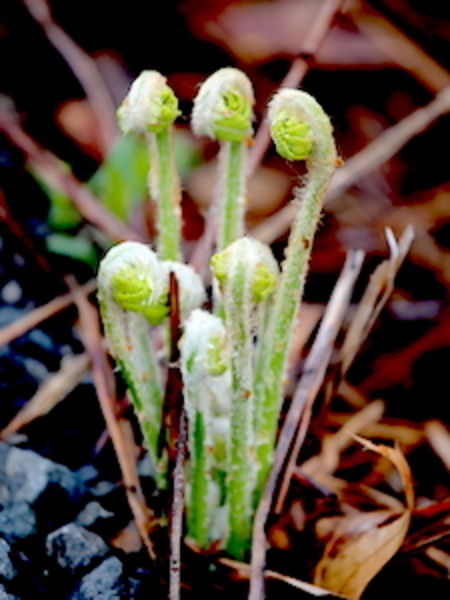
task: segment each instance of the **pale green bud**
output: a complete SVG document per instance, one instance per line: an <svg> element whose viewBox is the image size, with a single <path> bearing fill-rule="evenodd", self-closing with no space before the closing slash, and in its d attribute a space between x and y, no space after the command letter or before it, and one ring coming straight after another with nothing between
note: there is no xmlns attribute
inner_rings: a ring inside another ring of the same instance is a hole
<svg viewBox="0 0 450 600"><path fill-rule="evenodd" d="M166 83L166 78L156 71L143 71L132 84L128 93L117 112L119 125L123 133L133 133L157 132L169 127L180 113L178 109L178 101L172 90Z"/></svg>

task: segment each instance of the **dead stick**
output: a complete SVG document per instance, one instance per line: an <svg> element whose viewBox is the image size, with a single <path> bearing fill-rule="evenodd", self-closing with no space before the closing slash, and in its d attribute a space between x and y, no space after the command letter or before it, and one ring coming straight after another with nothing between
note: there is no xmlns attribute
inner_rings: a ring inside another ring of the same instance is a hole
<svg viewBox="0 0 450 600"><path fill-rule="evenodd" d="M169 592L169 600L180 600L180 584L181 546L183 522L184 494L185 481L184 468L187 432L186 421L183 407L181 375L177 363L179 356L179 341L181 333L179 286L174 272L170 272L169 282L170 326L170 363L164 410L164 418L165 428L168 440L169 468L172 474L171 488L170 531Z"/></svg>
<svg viewBox="0 0 450 600"><path fill-rule="evenodd" d="M289 456L282 480L278 499L274 510L279 513L283 504L301 446L305 438L312 414L313 404L325 375L325 371L330 361L334 342L340 328L349 304L353 288L362 266L364 255L363 251L353 251L349 253L341 275L335 287L317 336L306 361L304 373L294 395L280 438L285 434L284 446L281 447L280 454L284 454L284 461ZM296 429L298 429L292 451L289 451Z"/></svg>
<svg viewBox="0 0 450 600"><path fill-rule="evenodd" d="M49 41L58 51L66 61L83 88L94 114L99 130L103 156L106 157L116 141L118 131L115 119L115 107L108 89L94 61L54 20L48 2L44 0L23 0L33 18L41 25Z"/></svg>
<svg viewBox="0 0 450 600"><path fill-rule="evenodd" d="M291 447L301 415L308 407L308 412L304 421L306 428L309 422L309 417L312 405L322 383L331 355L334 342L346 313L355 281L359 274L364 256L363 251L351 251L348 255L344 266L329 303L311 351L305 363L304 373L295 394L289 411L279 437L273 466L262 498L257 510L253 530L252 556L249 600L260 600L264 598L264 572L266 549L265 524L269 513L278 479Z"/></svg>
<svg viewBox="0 0 450 600"><path fill-rule="evenodd" d="M411 74L423 85L433 93L437 93L450 84L450 73L422 49L418 44L392 23L382 14L373 9L367 2L359 3L354 2L346 12L366 37L395 63Z"/></svg>
<svg viewBox="0 0 450 600"><path fill-rule="evenodd" d="M103 348L102 339L97 311L83 294L73 290L75 302L79 312L81 328L81 336L91 361L94 383L104 418L114 447L121 471L128 501L131 510L138 530L152 561L157 559L148 532L150 516L139 480L133 448L125 432L126 423L118 418L115 397L115 389L114 379ZM73 285L69 279L69 286Z"/></svg>
<svg viewBox="0 0 450 600"><path fill-rule="evenodd" d="M33 311L21 318L6 326L0 330L0 346L6 345L35 327L45 320L67 308L74 302L74 290L68 293L58 297L46 304L33 310ZM77 293L84 294L89 294L96 290L96 281L92 280L81 286L80 285Z"/></svg>

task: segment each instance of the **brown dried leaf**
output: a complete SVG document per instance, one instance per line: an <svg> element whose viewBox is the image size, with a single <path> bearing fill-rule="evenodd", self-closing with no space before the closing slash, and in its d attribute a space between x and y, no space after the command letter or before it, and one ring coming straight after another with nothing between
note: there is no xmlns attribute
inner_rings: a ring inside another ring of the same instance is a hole
<svg viewBox="0 0 450 600"><path fill-rule="evenodd" d="M324 551L324 555L316 567L314 583L354 600L358 600L369 582L396 553L402 545L409 527L414 500L412 481L410 469L400 449L374 444L368 440L354 435L357 440L367 448L390 460L399 472L403 484L407 506L403 512L384 510L356 514L343 517L334 529Z"/></svg>
<svg viewBox="0 0 450 600"><path fill-rule="evenodd" d="M392 511L376 511L343 519L336 527L330 540L326 546L324 555L317 566L314 579L315 584L352 599L358 600L366 587L371 580L400 548L408 530L410 519L410 511L406 510L401 515Z"/></svg>
<svg viewBox="0 0 450 600"><path fill-rule="evenodd" d="M140 551L143 545L139 531L134 520L132 520L110 540L111 545L121 550L126 553L134 553Z"/></svg>

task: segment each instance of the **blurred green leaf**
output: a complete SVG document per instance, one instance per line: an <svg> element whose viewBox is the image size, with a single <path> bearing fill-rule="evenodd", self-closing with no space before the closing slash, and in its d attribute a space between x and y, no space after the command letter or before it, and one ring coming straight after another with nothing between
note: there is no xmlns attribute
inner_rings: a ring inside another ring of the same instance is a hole
<svg viewBox="0 0 450 600"><path fill-rule="evenodd" d="M51 228L58 230L70 229L78 226L82 221L80 214L67 195L51 186L44 180L40 176L38 172L30 168L31 173L39 185L50 201L50 208L48 216L48 223ZM70 167L65 163L61 162L60 165L64 170L69 171Z"/></svg>
<svg viewBox="0 0 450 600"><path fill-rule="evenodd" d="M131 135L121 137L109 156L89 181L88 186L92 191L110 211L123 220L127 220L133 209L138 203L143 201L147 194L147 179L149 168L149 158L147 145L142 138Z"/></svg>
<svg viewBox="0 0 450 600"><path fill-rule="evenodd" d="M46 238L47 249L51 252L71 258L78 261L81 261L93 266L97 265L98 257L97 252L92 242L85 238L79 235L75 236L63 233L51 233Z"/></svg>

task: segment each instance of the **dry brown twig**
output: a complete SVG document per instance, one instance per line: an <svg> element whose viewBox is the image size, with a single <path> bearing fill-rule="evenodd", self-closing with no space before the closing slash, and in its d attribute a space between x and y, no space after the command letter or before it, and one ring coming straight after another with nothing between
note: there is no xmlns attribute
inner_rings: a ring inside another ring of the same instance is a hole
<svg viewBox="0 0 450 600"><path fill-rule="evenodd" d="M184 464L186 456L187 428L186 417L183 406L181 376L178 368L170 366L168 376L167 392L165 400L164 413L164 419L168 436L169 467L172 473L170 501L170 534L169 587L169 600L179 600L180 596L181 572L181 548L183 529L184 492L185 484ZM169 283L170 323L170 364L173 365L179 361L179 343L181 332L179 286L175 274L171 271Z"/></svg>
<svg viewBox="0 0 450 600"><path fill-rule="evenodd" d="M310 595L317 597L321 597L325 596L329 599L334 598L341 598L341 596L332 594L329 591L310 583L302 581L293 577L285 575L275 571L269 570L264 570L264 576L268 579L277 580L297 589L306 592ZM238 572L240 576L248 578L251 572L251 568L250 565L231 559L225 558L221 558L217 561L223 565L232 569Z"/></svg>
<svg viewBox="0 0 450 600"><path fill-rule="evenodd" d="M450 73L432 58L414 41L406 35L379 12L373 9L368 2L353 1L346 4L345 14L351 18L366 37L386 55L390 57L394 62L406 71L410 72L422 85L434 93L438 92L450 84Z"/></svg>
<svg viewBox="0 0 450 600"><path fill-rule="evenodd" d="M94 382L100 404L122 473L127 498L139 532L151 559L156 561L156 556L148 532L150 520L150 515L140 483L136 463L136 451L130 435L129 423L122 419L118 419L116 410L114 378L104 350L97 311L83 294L73 289L74 300L79 312L81 333L82 339L91 362ZM74 284L69 280L69 288Z"/></svg>
<svg viewBox="0 0 450 600"><path fill-rule="evenodd" d="M280 434L273 467L261 501L258 507L255 519L253 533L251 574L249 600L261 600L264 596L264 569L266 548L265 529L266 520L269 513L278 479L295 436L301 415L303 414L302 425L300 431L303 436L308 426L312 405L322 382L331 356L333 345L347 310L353 288L361 268L364 255L362 251L351 251L348 256L327 308L311 351L305 363L304 374L299 383Z"/></svg>
<svg viewBox="0 0 450 600"><path fill-rule="evenodd" d="M380 313L393 291L395 278L409 250L414 239L414 229L408 225L398 243L390 229L386 228L386 236L391 252L390 257L379 265L374 272L354 315L346 335L341 351L341 377L345 376L359 349L367 337Z"/></svg>
<svg viewBox="0 0 450 600"><path fill-rule="evenodd" d="M0 433L0 439L6 439L36 419L47 414L75 388L81 380L89 367L89 359L86 353L68 356L63 358L60 370L49 376L39 388L37 392L25 405L10 422Z"/></svg>
<svg viewBox="0 0 450 600"><path fill-rule="evenodd" d="M24 3L32 16L42 27L49 41L59 52L66 61L83 88L94 114L98 127L103 156L106 157L116 141L118 131L115 118L115 107L109 92L97 67L94 60L54 21L49 4L46 0L24 0Z"/></svg>
<svg viewBox="0 0 450 600"><path fill-rule="evenodd" d="M35 327L45 320L64 310L73 304L74 300L74 291L73 291L58 297L44 305L35 309L21 318L0 329L0 346L6 345ZM89 295L96 289L96 281L92 280L74 290L78 293Z"/></svg>

